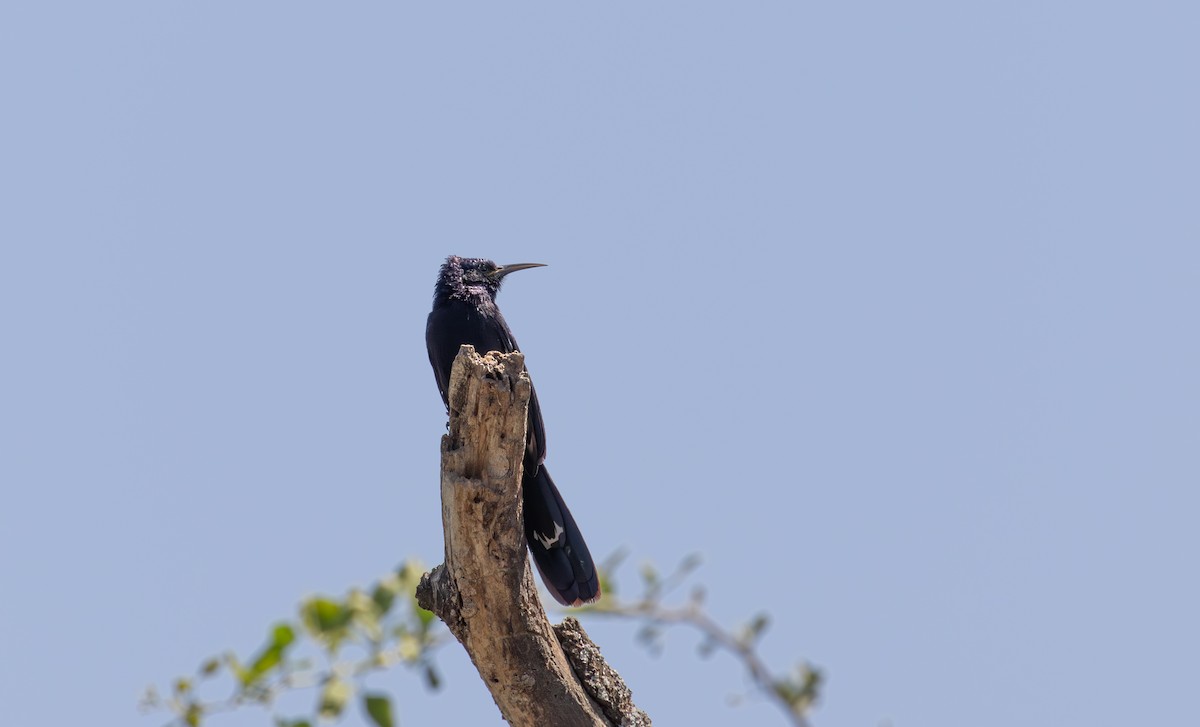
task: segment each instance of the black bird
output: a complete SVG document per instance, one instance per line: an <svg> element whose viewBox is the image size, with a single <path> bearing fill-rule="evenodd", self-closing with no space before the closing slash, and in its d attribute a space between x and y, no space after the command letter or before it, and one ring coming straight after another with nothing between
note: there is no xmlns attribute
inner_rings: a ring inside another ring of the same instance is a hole
<svg viewBox="0 0 1200 727"><path fill-rule="evenodd" d="M572 516L544 465L546 442L544 427L537 396L533 390L528 407L527 445L523 463L522 484L526 541L544 582L555 599L561 604L579 606L600 596L598 576L587 546ZM490 260L449 256L441 268L435 290L433 308L427 320L426 338L428 353L443 401L447 403L452 363L462 344L472 344L480 354L490 351L513 352L520 350L495 301L503 278L514 271L543 266L537 262L499 266Z"/></svg>

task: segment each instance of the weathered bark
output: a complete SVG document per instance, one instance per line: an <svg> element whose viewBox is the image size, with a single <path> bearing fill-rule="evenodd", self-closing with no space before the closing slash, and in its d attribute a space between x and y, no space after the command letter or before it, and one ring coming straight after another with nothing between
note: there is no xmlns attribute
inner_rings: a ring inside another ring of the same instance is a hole
<svg viewBox="0 0 1200 727"><path fill-rule="evenodd" d="M450 432L442 438L441 492L446 562L423 577L417 591L419 605L436 613L465 647L505 719L513 726L551 726L650 725L649 719L632 705L627 688L576 624L567 627L562 645L548 622L530 572L522 524L520 486L531 385L520 353L478 355L472 346L463 346L454 362L449 389ZM568 661L563 645L575 651ZM571 669L574 662L584 682Z"/></svg>

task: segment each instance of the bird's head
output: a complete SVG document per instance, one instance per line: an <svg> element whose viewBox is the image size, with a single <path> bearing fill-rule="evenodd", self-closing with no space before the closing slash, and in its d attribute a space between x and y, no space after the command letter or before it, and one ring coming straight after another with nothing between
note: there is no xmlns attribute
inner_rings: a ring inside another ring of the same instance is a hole
<svg viewBox="0 0 1200 727"><path fill-rule="evenodd" d="M448 257L441 270L438 287L439 293L448 294L452 297L486 295L493 298L498 291L504 277L513 272L545 265L540 263L521 263L505 265L498 265L490 260L479 258L465 258L453 255Z"/></svg>

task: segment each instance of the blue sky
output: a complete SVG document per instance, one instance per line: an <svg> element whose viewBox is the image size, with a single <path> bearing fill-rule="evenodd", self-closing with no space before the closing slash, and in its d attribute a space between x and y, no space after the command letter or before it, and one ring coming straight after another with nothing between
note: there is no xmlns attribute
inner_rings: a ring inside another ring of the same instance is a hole
<svg viewBox="0 0 1200 727"><path fill-rule="evenodd" d="M0 10L0 336L1 514L0 688L8 724L158 725L135 711L137 694L230 647L246 653L306 594L370 582L407 556L440 561L437 471L444 412L422 347L436 267L448 253L550 264L509 279L500 302L526 353L550 435L548 463L596 554L622 549L666 567L697 551L715 615L730 625L764 608L774 617L764 655L778 670L808 658L829 675L816 726L1174 725L1194 718L1199 646L1200 453L1200 204L1199 9L1187 2L659 3L584 8L547 4L116 3L9 3ZM662 658L646 656L627 626L585 623L646 710L661 724L783 724L763 700L727 704L746 684L730 660L697 661L691 635L672 634ZM401 724L488 723L496 711L463 655L446 650L447 691L431 696L402 671L377 682L397 693ZM255 712L211 724L263 725Z"/></svg>

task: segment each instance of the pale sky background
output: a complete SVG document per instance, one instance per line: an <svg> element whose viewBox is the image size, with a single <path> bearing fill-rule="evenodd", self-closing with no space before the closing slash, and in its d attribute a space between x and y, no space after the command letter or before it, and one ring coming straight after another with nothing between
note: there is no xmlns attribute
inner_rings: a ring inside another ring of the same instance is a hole
<svg viewBox="0 0 1200 727"><path fill-rule="evenodd" d="M0 721L7 725L161 725L135 711L137 695L229 647L248 654L303 595L369 583L409 555L439 563L438 442L445 421L422 338L438 264L449 253L550 264L509 279L500 302L527 355L550 435L549 465L598 556L623 547L666 568L697 551L715 616L731 625L764 608L774 616L764 655L777 670L808 658L829 676L814 727L1112 726L1200 724L1200 494L1200 6L1193 2L616 3L589 9L555 3L6 2L0 10L0 485ZM764 700L729 706L746 681L728 657L697 661L691 634L671 633L662 658L647 656L628 625L584 622L658 725L784 724ZM449 684L433 696L401 669L374 682L396 693L402 725L500 723L489 696L457 647L439 657ZM213 719L214 727L267 724L260 711Z"/></svg>

